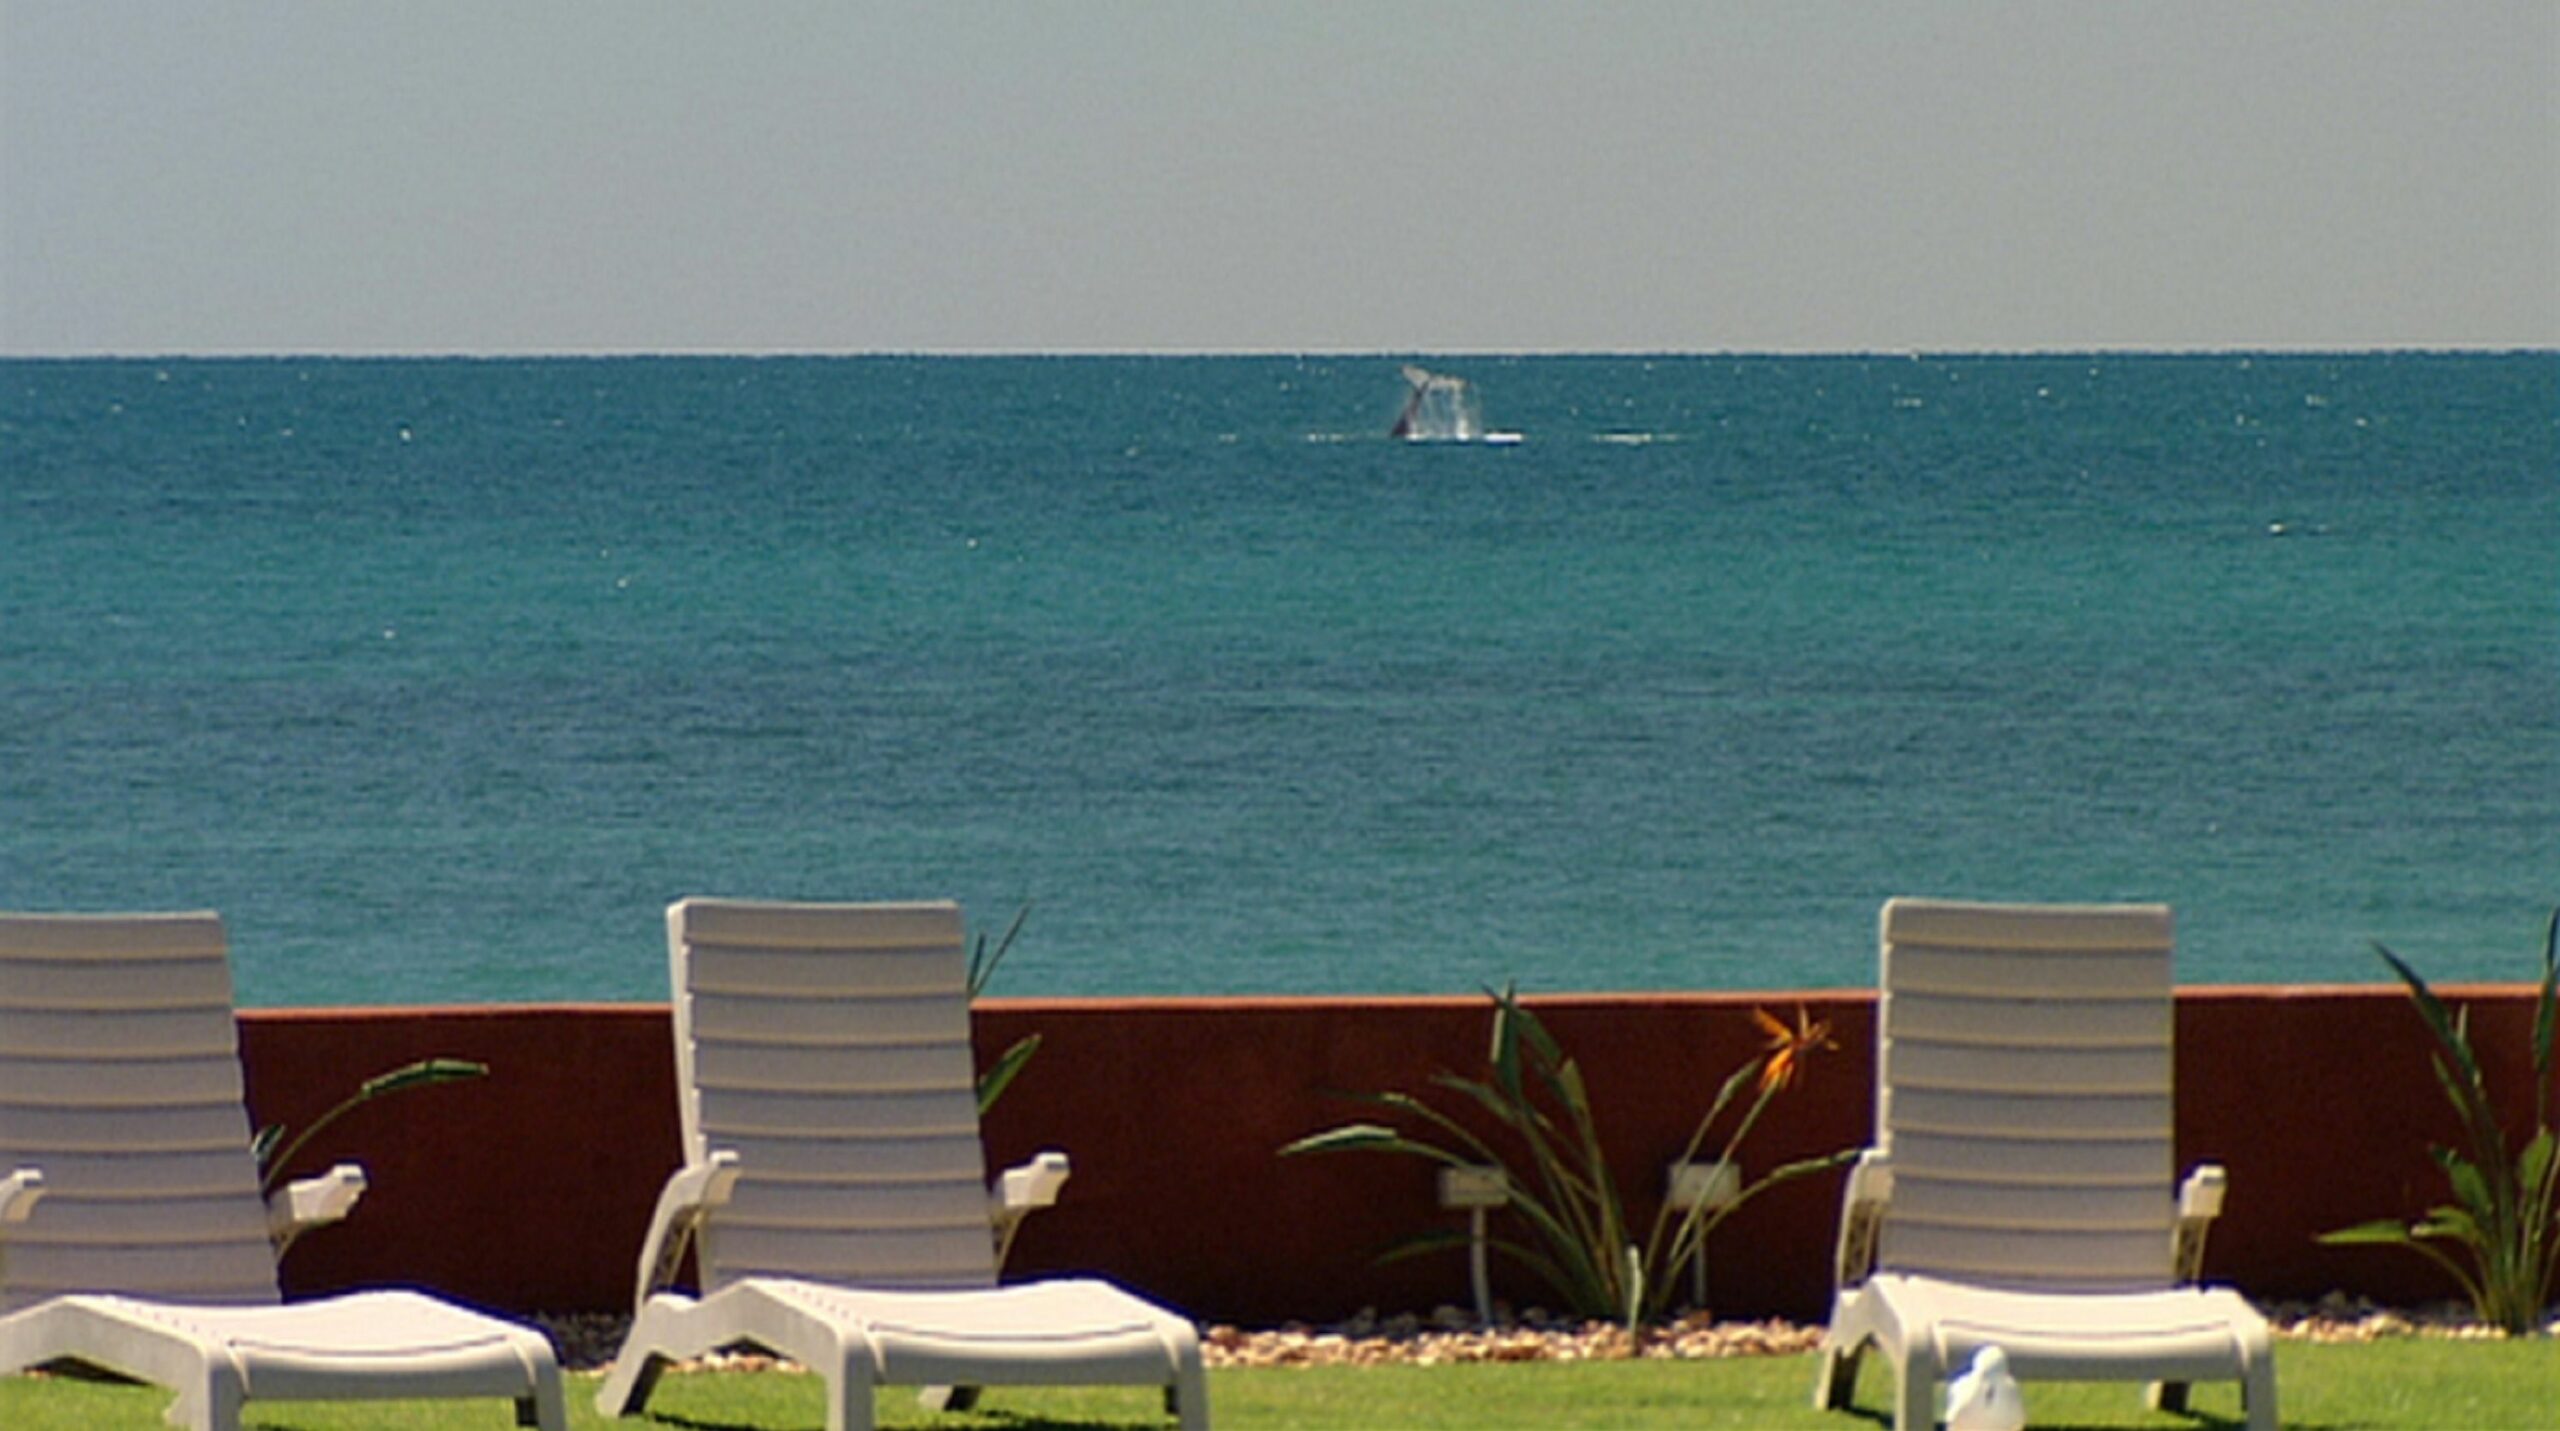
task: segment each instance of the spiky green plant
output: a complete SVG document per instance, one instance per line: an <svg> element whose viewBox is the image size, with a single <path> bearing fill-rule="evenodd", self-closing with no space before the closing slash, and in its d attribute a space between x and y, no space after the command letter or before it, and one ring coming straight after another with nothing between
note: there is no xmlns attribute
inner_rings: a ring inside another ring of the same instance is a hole
<svg viewBox="0 0 2560 1431"><path fill-rule="evenodd" d="M257 1129L251 1140L251 1152L261 1177L260 1192L272 1193L300 1150L321 1131L355 1109L376 1100L419 1089L486 1077L487 1065L460 1059L428 1058L390 1070L363 1081L354 1092L316 1118L288 1143L284 1142L285 1126L274 1123ZM274 1251L280 1260L299 1237L299 1228L280 1235Z"/></svg>
<svg viewBox="0 0 2560 1431"><path fill-rule="evenodd" d="M1000 938L991 947L986 933L981 929L973 944L967 980L967 996L974 1004L992 978L995 971L1013 945L1031 910L1028 902L1019 908ZM978 1111L983 1118L1041 1045L1042 1036L1035 1032L1013 1043L977 1079L976 1091Z"/></svg>
<svg viewBox="0 0 2560 1431"><path fill-rule="evenodd" d="M2517 1335L2535 1331L2560 1279L2560 1137L2551 1119L2556 996L2560 996L2560 908L2554 909L2547 927L2532 1028L2532 1118L2520 1148L2514 1148L2490 1097L2469 1037L2467 1007L2449 1012L2412 965L2378 942L2376 950L2402 980L2434 1044L2432 1068L2461 1124L2465 1148L2435 1146L2429 1151L2450 1185L2454 1201L2432 1207L2414 1221L2382 1219L2324 1234L2324 1244L2400 1246L2425 1257L2454 1279L2483 1321Z"/></svg>
<svg viewBox="0 0 2560 1431"><path fill-rule="evenodd" d="M273 1124L258 1129L251 1140L253 1158L261 1173L261 1192L271 1192L300 1149L325 1128L362 1105L408 1091L487 1076L487 1065L467 1060L430 1058L392 1069L364 1081L357 1090L322 1114L288 1143L283 1143L285 1125Z"/></svg>
<svg viewBox="0 0 2560 1431"><path fill-rule="evenodd" d="M1283 1155L1371 1151L1407 1155L1449 1167L1494 1166L1504 1170L1509 1209L1530 1233L1528 1239L1496 1238L1491 1245L1543 1281L1574 1314L1636 1326L1664 1315L1679 1284L1675 1271L1696 1254L1719 1223L1750 1198L1782 1183L1843 1164L1854 1149L1788 1164L1746 1184L1730 1201L1674 1207L1666 1200L1639 1241L1610 1168L1581 1070L1510 986L1495 994L1487 1079L1442 1072L1431 1080L1494 1121L1514 1150L1504 1151L1451 1115L1412 1095L1395 1091L1349 1096L1423 1126L1420 1135L1381 1123L1352 1123L1310 1134L1282 1148ZM1720 1153L1728 1163L1811 1050L1828 1046L1827 1027L1802 1018L1794 1030L1763 1014L1761 1024L1776 1033L1769 1051L1748 1061L1725 1080L1688 1138L1678 1161L1694 1162L1724 1115L1740 1104ZM1381 1256L1388 1261L1467 1244L1470 1234L1440 1228L1400 1241Z"/></svg>

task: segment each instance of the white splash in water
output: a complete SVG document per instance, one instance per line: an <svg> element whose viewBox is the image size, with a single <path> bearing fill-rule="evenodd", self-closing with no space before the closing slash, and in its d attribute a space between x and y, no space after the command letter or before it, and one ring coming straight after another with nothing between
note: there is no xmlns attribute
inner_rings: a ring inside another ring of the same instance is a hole
<svg viewBox="0 0 2560 1431"><path fill-rule="evenodd" d="M1401 370L1410 387L1408 397L1391 430L1391 436L1411 441L1468 442L1485 438L1476 394L1467 380L1408 365Z"/></svg>

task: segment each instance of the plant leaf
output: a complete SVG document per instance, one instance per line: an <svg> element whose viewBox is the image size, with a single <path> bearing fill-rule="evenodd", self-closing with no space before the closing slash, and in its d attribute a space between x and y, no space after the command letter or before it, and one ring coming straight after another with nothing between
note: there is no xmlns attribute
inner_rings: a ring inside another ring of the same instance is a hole
<svg viewBox="0 0 2560 1431"><path fill-rule="evenodd" d="M1530 1046L1534 1054L1551 1067L1564 1061L1561 1046L1535 1014L1523 1004L1515 989L1507 984L1503 998L1517 1017L1520 1035Z"/></svg>
<svg viewBox="0 0 2560 1431"><path fill-rule="evenodd" d="M2373 947L2402 979L2428 1028L2443 1053L2459 1066L2464 1087L2475 1090L2481 1089L2480 1071L2467 1041L2467 1033L2449 1013L2421 975L2394 951L2378 942Z"/></svg>
<svg viewBox="0 0 2560 1431"><path fill-rule="evenodd" d="M2555 1159L2560 1157L2560 1138L2550 1126L2541 1127L2520 1153L2517 1160L2517 1178L2524 1208L2542 1210L2541 1221L2548 1222L2556 1167ZM2526 1221L2530 1225L2535 1219L2528 1217Z"/></svg>
<svg viewBox="0 0 2560 1431"><path fill-rule="evenodd" d="M1828 1154L1788 1163L1774 1169L1752 1184L1742 1195L1746 1197L1758 1191L1800 1178L1834 1170L1851 1164L1864 1149L1852 1146Z"/></svg>
<svg viewBox="0 0 2560 1431"><path fill-rule="evenodd" d="M336 1120L368 1102L409 1090L482 1077L489 1072L486 1065L466 1060L431 1058L390 1070L362 1082L356 1091L323 1113L299 1134L277 1151L271 1138L267 1143L272 1157L262 1165L261 1192L268 1192L291 1164L300 1149ZM257 1149L257 1139L252 1140L253 1155Z"/></svg>
<svg viewBox="0 0 2560 1431"><path fill-rule="evenodd" d="M1515 1100L1523 1097L1518 1022L1528 1014L1517 1003L1514 985L1506 984L1501 991L1492 995L1495 1006L1488 1060L1497 1084Z"/></svg>
<svg viewBox="0 0 2560 1431"><path fill-rule="evenodd" d="M2494 1221L2498 1209L2498 1201L2491 1190L2488 1176L2481 1169L2446 1150L2440 1150L2439 1159L2449 1183L2464 1209L2483 1221Z"/></svg>
<svg viewBox="0 0 2560 1431"><path fill-rule="evenodd" d="M1279 1150L1283 1157L1315 1153L1378 1151L1409 1151L1420 1146L1395 1129L1377 1124L1348 1124L1307 1135L1286 1145Z"/></svg>
<svg viewBox="0 0 2560 1431"><path fill-rule="evenodd" d="M1429 1123L1456 1144L1470 1152L1477 1163L1499 1165L1505 1161L1471 1130L1439 1110L1410 1095L1397 1093L1382 1096L1380 1100L1384 1105Z"/></svg>
<svg viewBox="0 0 2560 1431"><path fill-rule="evenodd" d="M1559 1151L1555 1127L1549 1117L1524 1095L1514 1096L1510 1091L1453 1075L1442 1075L1434 1079L1441 1086L1468 1097L1519 1138L1527 1151L1528 1166L1535 1172L1534 1184L1562 1204L1595 1196L1595 1191ZM1510 1162L1487 1152L1486 1161Z"/></svg>
<svg viewBox="0 0 2560 1431"><path fill-rule="evenodd" d="M1043 1036L1035 1032L1019 1040L1004 1051L977 1080L976 1091L977 1108L982 1117L990 1110L1041 1046Z"/></svg>
<svg viewBox="0 0 2560 1431"><path fill-rule="evenodd" d="M1376 1254L1374 1260L1381 1264L1404 1260L1445 1250L1466 1249L1471 1245L1471 1235L1466 1231L1448 1228L1435 1228L1395 1240Z"/></svg>
<svg viewBox="0 0 2560 1431"><path fill-rule="evenodd" d="M1664 1265L1674 1265L1687 1258L1693 1246L1713 1224L1702 1221L1703 1208L1675 1209L1667 1201L1659 1207L1648 1239L1647 1256L1666 1258ZM1749 1060L1726 1079L1704 1115L1693 1128L1676 1161L1683 1163L1695 1163L1714 1124L1740 1088L1753 1078L1765 1061L1765 1054ZM1725 1144L1722 1157L1729 1162L1738 1150L1741 1130Z"/></svg>
<svg viewBox="0 0 2560 1431"><path fill-rule="evenodd" d="M2342 1246L2365 1245L2408 1245L2413 1241L2410 1226L2394 1219L2380 1219L2320 1234L2315 1240L2322 1245Z"/></svg>
<svg viewBox="0 0 2560 1431"><path fill-rule="evenodd" d="M1595 1285L1587 1271L1579 1273L1555 1260L1538 1249L1509 1239L1491 1237L1488 1244L1490 1248L1516 1263L1557 1294L1568 1306L1577 1310L1591 1304L1593 1297L1605 1295L1606 1289Z"/></svg>
<svg viewBox="0 0 2560 1431"><path fill-rule="evenodd" d="M487 1065L467 1060L433 1058L413 1063L368 1079L360 1086L356 1101L360 1102L417 1088L485 1077L489 1071Z"/></svg>
<svg viewBox="0 0 2560 1431"><path fill-rule="evenodd" d="M979 997L1012 947L1031 910L1031 904L1026 901L1018 909L1001 937L990 951L985 932L981 931L974 942L966 978L967 997L973 1001Z"/></svg>
<svg viewBox="0 0 2560 1431"><path fill-rule="evenodd" d="M2481 1222L2467 1209L2446 1205L2441 1205L2430 1209L2410 1230L2413 1238L2455 1241L2478 1250L2485 1250Z"/></svg>

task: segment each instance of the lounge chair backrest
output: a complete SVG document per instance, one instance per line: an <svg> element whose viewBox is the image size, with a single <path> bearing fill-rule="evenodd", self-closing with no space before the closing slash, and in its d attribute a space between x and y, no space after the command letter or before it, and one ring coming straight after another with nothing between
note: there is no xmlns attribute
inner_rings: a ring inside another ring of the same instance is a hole
<svg viewBox="0 0 2560 1431"><path fill-rule="evenodd" d="M271 1304L279 1301L275 1268L247 1123L223 924L214 913L122 916L0 914L0 1172L30 1166L45 1174L45 1196L29 1221L11 1230L0 1266L0 1314L61 1293L108 1292L185 1302Z"/></svg>
<svg viewBox="0 0 2560 1431"><path fill-rule="evenodd" d="M705 1294L748 1276L794 1277L868 1287L980 1288L994 1285L996 1273L976 1102L962 915L955 904L809 905L689 899L668 910L681 1113L686 1157L697 1164L716 1148L737 1151L743 1169L732 1198L703 1228L699 1253Z"/></svg>
<svg viewBox="0 0 2560 1431"><path fill-rule="evenodd" d="M2122 1291L2170 1286L2174 1222L2172 916L2165 906L2006 906L1895 899L1883 909L1877 1142L1889 1155L1895 1182L1876 1258L1880 1270L1931 1274L1976 1284L2045 1290Z"/></svg>

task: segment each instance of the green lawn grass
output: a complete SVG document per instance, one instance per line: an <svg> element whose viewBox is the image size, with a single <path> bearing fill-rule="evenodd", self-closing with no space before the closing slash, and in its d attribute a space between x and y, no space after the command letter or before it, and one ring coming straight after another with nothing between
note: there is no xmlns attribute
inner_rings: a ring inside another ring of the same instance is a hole
<svg viewBox="0 0 2560 1431"><path fill-rule="evenodd" d="M1810 1407L1811 1356L1709 1361L1495 1364L1468 1366L1223 1370L1210 1374L1216 1425L1233 1428L1796 1427L1864 1431L1882 1422L1888 1384L1879 1358L1867 1358L1854 1413L1823 1414ZM2281 1342L2277 1355L2284 1425L2307 1428L2458 1428L2463 1431L2560 1428L2560 1339L2473 1342L2409 1339L2348 1346ZM593 1410L596 1376L570 1377L570 1412L576 1427L671 1426L706 1431L813 1431L825 1424L821 1384L810 1376L770 1372L671 1375L662 1382L647 1419L610 1423ZM972 1414L929 1417L904 1390L881 1394L882 1425L972 1431L1166 1426L1156 1395L1137 1389L999 1388ZM157 1427L170 1396L149 1388L13 1376L0 1379L0 1425L15 1431L108 1431ZM2147 1413L2132 1385L2032 1384L2026 1389L2032 1423L2041 1427L2219 1427L2239 1424L2236 1387L2200 1386L2193 1418ZM339 1431L343 1428L500 1431L512 1422L500 1403L251 1403L248 1425L273 1431Z"/></svg>

